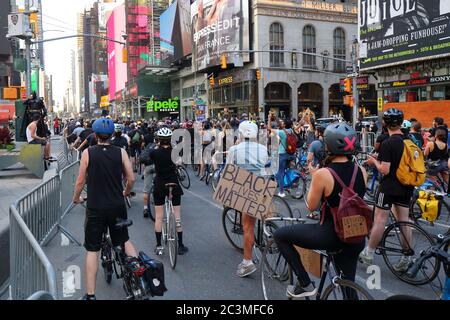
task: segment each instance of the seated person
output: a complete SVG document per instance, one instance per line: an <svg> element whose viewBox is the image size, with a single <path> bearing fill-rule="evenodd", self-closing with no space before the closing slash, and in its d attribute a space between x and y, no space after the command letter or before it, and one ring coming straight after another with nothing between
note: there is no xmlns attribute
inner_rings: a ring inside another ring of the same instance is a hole
<svg viewBox="0 0 450 320"><path fill-rule="evenodd" d="M35 114L32 118L32 122L27 126L26 131L27 142L30 144L39 144L43 146L44 146L44 159L47 160L55 160L50 158L50 144L46 137L41 137L37 135L37 129L38 123L41 119L41 115L37 114Z"/></svg>

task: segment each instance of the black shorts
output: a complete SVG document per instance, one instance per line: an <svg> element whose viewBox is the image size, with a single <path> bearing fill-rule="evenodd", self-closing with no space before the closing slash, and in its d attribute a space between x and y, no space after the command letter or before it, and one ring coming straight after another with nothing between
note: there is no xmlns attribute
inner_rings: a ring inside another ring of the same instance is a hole
<svg viewBox="0 0 450 320"><path fill-rule="evenodd" d="M39 145L39 144L43 146L46 146L47 145L47 141L45 140L33 140L28 143L31 145Z"/></svg>
<svg viewBox="0 0 450 320"><path fill-rule="evenodd" d="M376 199L375 204L376 207L384 210L390 210L394 204L395 205L402 207L409 208L410 203L412 195L412 193L410 194L399 196L390 195L380 191L377 195Z"/></svg>
<svg viewBox="0 0 450 320"><path fill-rule="evenodd" d="M130 151L130 155L131 157L135 157L135 154L139 155L141 151L140 145L130 145L129 149Z"/></svg>
<svg viewBox="0 0 450 320"><path fill-rule="evenodd" d="M169 190L163 185L161 185L157 183L155 183L153 192L154 204L156 206L163 206L165 203L166 196L168 196L169 192ZM181 204L181 196L183 195L183 191L179 185L173 189L172 194L172 205L175 206L180 206Z"/></svg>
<svg viewBox="0 0 450 320"><path fill-rule="evenodd" d="M122 245L129 240L129 237L127 228L121 229L116 229L115 226L117 218L122 219L127 219L127 211L125 206L110 210L94 210L88 209L86 210L85 231L85 241L84 246L88 252L100 252L103 232L108 228L113 246L118 246Z"/></svg>

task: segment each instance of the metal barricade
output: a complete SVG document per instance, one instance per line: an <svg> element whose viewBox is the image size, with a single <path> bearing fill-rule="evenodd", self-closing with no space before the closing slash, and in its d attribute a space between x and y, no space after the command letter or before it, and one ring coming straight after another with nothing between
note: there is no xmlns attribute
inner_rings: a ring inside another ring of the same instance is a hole
<svg viewBox="0 0 450 320"><path fill-rule="evenodd" d="M11 255L10 262L10 298L14 300L21 300L26 299L36 292L44 290L48 292L55 298L57 295L57 286L56 273L54 268L43 251L37 240L23 219L21 214L15 205L11 205L10 210L10 251Z"/></svg>

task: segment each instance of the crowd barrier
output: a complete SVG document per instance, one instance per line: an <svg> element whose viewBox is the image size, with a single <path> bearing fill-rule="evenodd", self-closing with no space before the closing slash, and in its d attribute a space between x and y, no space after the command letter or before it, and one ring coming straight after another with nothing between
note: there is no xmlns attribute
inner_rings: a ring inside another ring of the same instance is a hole
<svg viewBox="0 0 450 320"><path fill-rule="evenodd" d="M64 155L67 166L60 170L58 175L42 183L10 206L10 299L16 300L27 299L35 300L40 299L46 300L57 297L56 273L54 268L42 249L47 244L60 232L77 245L82 246L61 223L63 219L73 207L71 201L75 183L79 168L79 161L73 162L76 157L67 156L66 151L71 152L65 148Z"/></svg>

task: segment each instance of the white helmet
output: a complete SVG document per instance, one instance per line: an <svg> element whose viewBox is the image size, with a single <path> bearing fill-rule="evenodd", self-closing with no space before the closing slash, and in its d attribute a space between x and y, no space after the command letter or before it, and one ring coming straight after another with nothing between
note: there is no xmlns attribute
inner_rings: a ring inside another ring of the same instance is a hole
<svg viewBox="0 0 450 320"><path fill-rule="evenodd" d="M115 132L122 132L122 125L117 123L115 125L114 123Z"/></svg>
<svg viewBox="0 0 450 320"><path fill-rule="evenodd" d="M157 131L157 136L158 138L167 139L172 137L172 132L169 128L163 127Z"/></svg>
<svg viewBox="0 0 450 320"><path fill-rule="evenodd" d="M412 126L411 122L407 120L404 120L401 126L401 128L406 129L410 129Z"/></svg>
<svg viewBox="0 0 450 320"><path fill-rule="evenodd" d="M240 123L239 128L239 132L244 138L249 139L254 139L257 137L258 133L258 128L256 124L250 121L244 121Z"/></svg>

